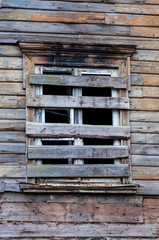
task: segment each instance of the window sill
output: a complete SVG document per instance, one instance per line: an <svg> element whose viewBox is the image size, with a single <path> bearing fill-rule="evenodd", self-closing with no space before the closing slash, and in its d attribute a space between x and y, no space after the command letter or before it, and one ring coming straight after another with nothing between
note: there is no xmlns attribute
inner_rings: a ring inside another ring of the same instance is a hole
<svg viewBox="0 0 159 240"><path fill-rule="evenodd" d="M58 193L88 193L111 194L136 194L137 188L138 190L138 185L136 184L120 184L92 183L59 183L55 182L57 183L41 183L37 184L25 183L20 183L20 188L21 188L23 192L28 192L41 193L45 192L45 193L49 192Z"/></svg>

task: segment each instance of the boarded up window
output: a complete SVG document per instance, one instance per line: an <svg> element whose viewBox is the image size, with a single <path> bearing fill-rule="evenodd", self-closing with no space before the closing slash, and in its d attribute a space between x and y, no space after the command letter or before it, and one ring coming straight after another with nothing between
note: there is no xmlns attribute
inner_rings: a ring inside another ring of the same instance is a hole
<svg viewBox="0 0 159 240"><path fill-rule="evenodd" d="M26 124L26 132L28 139L28 164L27 175L28 179L38 182L49 181L86 181L122 182L122 179L129 176L128 165L129 151L128 147L125 143L130 137L130 130L127 121L122 121L123 115L129 110L129 99L121 94L121 90L127 91L127 78L118 76L118 69L99 69L48 67L35 66L35 74L30 74L28 87L32 89L32 94L27 95L27 108L30 115L29 120Z"/></svg>

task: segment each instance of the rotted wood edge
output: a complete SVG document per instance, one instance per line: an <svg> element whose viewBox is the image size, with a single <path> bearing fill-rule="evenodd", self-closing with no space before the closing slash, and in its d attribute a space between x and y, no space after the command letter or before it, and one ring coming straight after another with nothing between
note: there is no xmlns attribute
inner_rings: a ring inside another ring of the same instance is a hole
<svg viewBox="0 0 159 240"><path fill-rule="evenodd" d="M44 193L52 192L59 193L57 192L66 193L93 193L98 194L96 193L115 194L136 194L137 188L138 190L138 185L136 184L120 184L92 183L42 183L36 184L24 183L20 183L20 188L21 188L23 192L28 192L39 193L46 192Z"/></svg>

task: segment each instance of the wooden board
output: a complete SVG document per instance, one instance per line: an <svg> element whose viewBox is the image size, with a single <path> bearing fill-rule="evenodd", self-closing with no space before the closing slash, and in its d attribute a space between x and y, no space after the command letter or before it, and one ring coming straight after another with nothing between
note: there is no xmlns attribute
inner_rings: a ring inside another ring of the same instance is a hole
<svg viewBox="0 0 159 240"><path fill-rule="evenodd" d="M137 133L132 133L131 136L131 143L135 143L148 144L158 144L159 142L159 134L155 134L143 133L145 134Z"/></svg>
<svg viewBox="0 0 159 240"><path fill-rule="evenodd" d="M139 184L139 187L137 191L137 194L146 195L159 195L159 181L157 180L135 180L134 182L137 184Z"/></svg>
<svg viewBox="0 0 159 240"><path fill-rule="evenodd" d="M25 90L24 92L23 87L22 83L1 83L0 81L0 95L25 95Z"/></svg>
<svg viewBox="0 0 159 240"><path fill-rule="evenodd" d="M14 120L10 119L12 120L0 120L0 131L23 131L24 133L25 129L25 121L23 120L24 121L18 120Z"/></svg>
<svg viewBox="0 0 159 240"><path fill-rule="evenodd" d="M82 2L78 3L77 2L57 1L51 1L53 2L47 1L34 1L28 0L30 1L24 0L20 2L19 2L16 0L12 0L12 2L8 1L10 0L7 0L3 1L3 7L14 8L19 9L17 8L28 9L38 9L58 11L78 11L83 12L81 11L92 12L112 12L115 10L115 6L112 4L107 4L107 5L100 3L92 3L88 1L86 4L86 2ZM94 1L97 2L102 2L100 1Z"/></svg>
<svg viewBox="0 0 159 240"><path fill-rule="evenodd" d="M131 132L134 133L151 133L158 134L159 132L158 125L157 121L156 123L154 122L155 123L141 122L132 122L131 125ZM155 112L154 116L156 114Z"/></svg>
<svg viewBox="0 0 159 240"><path fill-rule="evenodd" d="M158 75L146 74L132 74L131 77L131 84L135 86L150 86L159 87Z"/></svg>
<svg viewBox="0 0 159 240"><path fill-rule="evenodd" d="M26 163L26 156L23 154L24 155L20 154L22 155L16 154L0 154L0 164L6 164L17 165L21 164L25 165Z"/></svg>
<svg viewBox="0 0 159 240"><path fill-rule="evenodd" d="M159 6L157 5L152 5L140 4L142 5L136 4L116 4L115 7L115 12L127 14L128 13L134 14L149 15L159 15ZM154 1L155 2L151 4L153 4L157 3L158 4L156 0L156 2Z"/></svg>
<svg viewBox="0 0 159 240"><path fill-rule="evenodd" d="M64 158L62 159L72 158L76 159L81 158L87 159L91 158L93 159L98 158L107 159L112 158L110 159L119 158L123 158L128 157L129 153L128 152L128 147L126 146L99 146L92 145L94 146L29 146L28 149L28 158L31 159L59 159Z"/></svg>
<svg viewBox="0 0 159 240"><path fill-rule="evenodd" d="M89 97L81 96L77 97L71 96L59 96L43 95L41 96L39 95L34 96L36 97L32 96L28 97L27 106L30 107L36 107L55 108L91 108L96 109L94 108L105 109L129 109L129 103L128 98L121 98L101 97Z"/></svg>
<svg viewBox="0 0 159 240"><path fill-rule="evenodd" d="M25 108L25 97L23 96L0 96L0 108L5 108L12 109L10 108L20 109Z"/></svg>
<svg viewBox="0 0 159 240"><path fill-rule="evenodd" d="M10 119L21 120L25 120L26 116L26 112L25 109L0 109L0 119Z"/></svg>
<svg viewBox="0 0 159 240"><path fill-rule="evenodd" d="M154 111L158 111L159 109L159 99L147 98L136 99L132 98L130 102L130 106L131 110L141 110Z"/></svg>
<svg viewBox="0 0 159 240"><path fill-rule="evenodd" d="M159 166L159 156L155 156L139 155L132 155L131 157L132 161L132 165L137 166Z"/></svg>
<svg viewBox="0 0 159 240"><path fill-rule="evenodd" d="M158 156L159 146L159 145L155 145L141 144L131 144L131 154L138 155L151 155Z"/></svg>
<svg viewBox="0 0 159 240"><path fill-rule="evenodd" d="M114 222L121 223L119 222L126 223L143 223L143 214L142 205L134 204L117 204L85 203L73 202L57 203L59 202L54 203L48 202L50 203L43 202L37 203L23 203L17 202L19 203L1 203L1 220L8 221L28 221L33 223L37 221L41 221L62 222L86 222L84 223L93 222L109 222L116 223Z"/></svg>
<svg viewBox="0 0 159 240"><path fill-rule="evenodd" d="M130 121L133 122L151 122L149 123L154 122L158 122L159 117L159 113L157 112L155 112L155 115L153 111L131 111L130 114ZM132 125L135 125L135 123L132 123ZM153 115L153 119L152 117Z"/></svg>
<svg viewBox="0 0 159 240"><path fill-rule="evenodd" d="M153 65L152 62L146 61L131 61L131 72L134 73L150 74L159 74L159 62L153 62Z"/></svg>
<svg viewBox="0 0 159 240"><path fill-rule="evenodd" d="M12 132L0 131L0 142L25 142L25 136L24 132Z"/></svg>
<svg viewBox="0 0 159 240"><path fill-rule="evenodd" d="M48 75L42 74L44 75L36 74L30 74L29 81L30 84L39 85L57 85L63 86L90 87L97 87L104 88L102 87L113 88L126 89L127 87L127 82L126 78L113 77L103 76L70 76Z"/></svg>
<svg viewBox="0 0 159 240"><path fill-rule="evenodd" d="M122 177L126 176L125 177L129 175L128 165L127 164L113 165L86 165L86 164L82 166L83 165L43 165L41 166L37 165L33 165L29 164L31 165L27 165L27 176L30 177Z"/></svg>
<svg viewBox="0 0 159 240"><path fill-rule="evenodd" d="M43 124L27 122L26 127L26 134L31 137L53 137L57 138L62 137L69 137L90 138L95 138L112 139L116 139L120 138L122 139L126 139L130 138L130 128L128 127L122 127L104 126L84 125L79 125L73 124L75 125L63 124Z"/></svg>
<svg viewBox="0 0 159 240"><path fill-rule="evenodd" d="M5 57L3 56L11 57L13 56L18 57L22 57L22 53L19 47L12 45L1 45L0 48L0 57ZM0 16L2 12L2 11L1 9L0 12Z"/></svg>
<svg viewBox="0 0 159 240"><path fill-rule="evenodd" d="M82 4L76 4L78 5L74 13L69 11L71 10L67 10L70 12L53 11L49 11L21 10L23 9L17 10L11 10L13 9L3 10L5 9L0 10L0 20L8 20L34 22L48 22L67 23L93 23L104 24L104 13L93 13L89 12L85 13L80 9L80 13L76 12L78 11ZM64 7L64 4L60 5ZM48 7L46 4L45 2L45 6ZM53 6L52 2L51 5Z"/></svg>
<svg viewBox="0 0 159 240"><path fill-rule="evenodd" d="M23 153L24 155L25 151L25 144L23 143L6 143L8 144L4 143L0 143L0 152L3 153L14 153L12 154L17 153L21 154Z"/></svg>
<svg viewBox="0 0 159 240"><path fill-rule="evenodd" d="M0 69L22 69L22 58L18 57L0 57Z"/></svg>
<svg viewBox="0 0 159 240"><path fill-rule="evenodd" d="M8 31L15 32L32 32L37 33L35 32L42 33L60 33L83 34L88 33L86 34L91 34L112 35L116 35L129 36L130 34L130 28L126 26L110 26L112 27L102 24L70 24L58 23L60 24L54 23L47 23L43 22L41 23L35 22L31 22L28 26L27 22L20 21L16 22L8 21L1 21L0 24L0 31L6 31L7 28Z"/></svg>
<svg viewBox="0 0 159 240"><path fill-rule="evenodd" d="M152 167L146 166L147 167L141 166L133 166L132 171L133 179L136 180L158 180L159 178L159 167L155 166L156 167Z"/></svg>
<svg viewBox="0 0 159 240"><path fill-rule="evenodd" d="M16 165L11 166L7 166L1 165L0 168L0 177L3 178L25 178L26 174L26 167L24 166L14 166Z"/></svg>
<svg viewBox="0 0 159 240"><path fill-rule="evenodd" d="M1 237L6 238L11 236L15 238L16 237L44 237L48 238L53 236L57 238L61 237L62 238L66 237L69 238L77 237L81 237L85 238L87 237L92 238L94 237L99 238L107 236L110 237L123 237L127 238L134 237L140 237L146 238L158 237L158 224L132 224L117 224L95 223L79 223L81 224L67 223L47 222L44 223L38 222L34 224L27 222L20 222L18 225L13 223L2 223L0 226Z"/></svg>
<svg viewBox="0 0 159 240"><path fill-rule="evenodd" d="M0 81L3 82L22 82L22 71L20 70L14 70L8 69L10 70L0 70Z"/></svg>

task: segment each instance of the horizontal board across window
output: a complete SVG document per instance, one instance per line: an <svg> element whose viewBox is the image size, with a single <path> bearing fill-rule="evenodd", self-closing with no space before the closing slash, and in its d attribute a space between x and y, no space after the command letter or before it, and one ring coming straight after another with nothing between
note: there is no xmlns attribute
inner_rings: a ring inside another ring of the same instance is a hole
<svg viewBox="0 0 159 240"><path fill-rule="evenodd" d="M129 109L129 102L128 98L108 97L98 97L78 96L80 97L72 96L60 96L40 95L36 95L34 96L30 96L28 99L27 106L29 107L33 107L52 108L86 108L97 109L95 108L102 109Z"/></svg>
<svg viewBox="0 0 159 240"><path fill-rule="evenodd" d="M129 172L128 165L126 164L123 164L119 165L97 165L99 166L93 165L47 165L43 166L35 165L28 165L27 168L27 173L28 177L125 177L129 176Z"/></svg>
<svg viewBox="0 0 159 240"><path fill-rule="evenodd" d="M73 76L55 75L50 75L42 74L44 75L36 74L30 74L29 81L30 84L37 85L49 85L62 86L85 87L92 87L107 88L126 89L127 87L127 80L125 77L121 77L101 76L77 76Z"/></svg>
<svg viewBox="0 0 159 240"><path fill-rule="evenodd" d="M89 138L110 139L129 139L130 137L130 127L126 126L101 126L89 125L69 124L59 124L28 122L26 124L26 134L31 137L44 137L59 138L72 137Z"/></svg>
<svg viewBox="0 0 159 240"><path fill-rule="evenodd" d="M85 159L97 159L95 158L106 159L125 158L129 156L128 146L28 146L28 159L64 159L71 158L76 159L80 158Z"/></svg>

